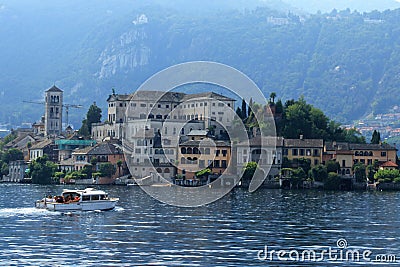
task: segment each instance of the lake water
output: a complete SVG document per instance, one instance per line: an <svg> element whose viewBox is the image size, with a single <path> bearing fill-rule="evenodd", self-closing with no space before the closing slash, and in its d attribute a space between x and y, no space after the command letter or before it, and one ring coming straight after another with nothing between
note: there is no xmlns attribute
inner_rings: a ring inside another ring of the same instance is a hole
<svg viewBox="0 0 400 267"><path fill-rule="evenodd" d="M111 186L102 188L112 196L120 197L120 202L115 210L102 212L61 213L34 209L34 201L50 192L59 194L63 187L58 186L18 185L0 184L0 266L213 266L350 266L356 264L372 265L362 259L347 261L320 256L323 249L338 249L337 241L347 242L347 248L342 246L340 250L356 249L361 252L372 251L367 259L375 259L378 254L381 260L400 255L400 192L349 192L291 191L262 189L252 194L237 188L220 200L207 206L196 208L181 208L166 205L151 198L138 187ZM314 250L320 258L292 258L288 261L289 249L292 257L307 250ZM272 250L286 250L280 258ZM384 263L387 267L398 263Z"/></svg>

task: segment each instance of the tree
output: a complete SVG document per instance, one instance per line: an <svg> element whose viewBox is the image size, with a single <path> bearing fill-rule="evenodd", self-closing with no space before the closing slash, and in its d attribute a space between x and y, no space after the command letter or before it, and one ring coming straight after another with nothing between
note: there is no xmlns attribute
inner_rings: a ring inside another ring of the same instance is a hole
<svg viewBox="0 0 400 267"><path fill-rule="evenodd" d="M247 107L246 103L244 99L242 99L242 104L241 109L242 117L241 115L242 120L245 120L247 117ZM250 110L250 107L249 108Z"/></svg>
<svg viewBox="0 0 400 267"><path fill-rule="evenodd" d="M392 170L388 169L379 169L374 175L374 179L377 180L379 181L377 182L393 182L396 178L396 181L398 181L400 177L400 171L396 169Z"/></svg>
<svg viewBox="0 0 400 267"><path fill-rule="evenodd" d="M207 176L212 173L211 169L207 168L202 170L201 170L195 173L196 177L200 178L204 177L208 177Z"/></svg>
<svg viewBox="0 0 400 267"><path fill-rule="evenodd" d="M306 158L300 158L297 160L298 166L299 168L303 169L303 170L307 175L311 168L311 160Z"/></svg>
<svg viewBox="0 0 400 267"><path fill-rule="evenodd" d="M115 173L116 171L116 167L112 164L109 162L105 162L107 163L101 163L99 167L99 170L103 177L107 177L111 178Z"/></svg>
<svg viewBox="0 0 400 267"><path fill-rule="evenodd" d="M353 171L355 175L355 178L357 182L366 182L366 167L362 162L361 164L360 162L353 165Z"/></svg>
<svg viewBox="0 0 400 267"><path fill-rule="evenodd" d="M119 160L117 162L118 171L118 175L121 176L121 170L122 162L123 161Z"/></svg>
<svg viewBox="0 0 400 267"><path fill-rule="evenodd" d="M254 174L258 167L258 164L255 162L248 162L244 167L244 171L242 176L244 181L249 182L252 178Z"/></svg>
<svg viewBox="0 0 400 267"><path fill-rule="evenodd" d="M86 115L86 120L85 118L82 122L82 125L79 131L80 134L84 136L90 136L91 134L92 124L101 122L101 109L95 104L97 103L93 103L90 107Z"/></svg>
<svg viewBox="0 0 400 267"><path fill-rule="evenodd" d="M329 174L328 172L328 176L327 178L324 182L324 187L325 189L334 190L338 190L339 188L341 179L337 173L330 172Z"/></svg>
<svg viewBox="0 0 400 267"><path fill-rule="evenodd" d="M37 184L49 184L51 183L51 179L54 175L57 169L57 165L54 163L48 160L48 156L44 154L44 156L38 158L29 165L30 175L32 178L32 183Z"/></svg>
<svg viewBox="0 0 400 267"><path fill-rule="evenodd" d="M374 130L371 140L371 144L379 144L381 141L380 132L379 132L375 130Z"/></svg>
<svg viewBox="0 0 400 267"><path fill-rule="evenodd" d="M306 181L307 175L303 168L296 168L298 169L293 169L291 178L291 182L294 187L299 188L299 185L300 187L305 179Z"/></svg>
<svg viewBox="0 0 400 267"><path fill-rule="evenodd" d="M275 110L276 114L282 114L283 112L283 105L281 99L277 99L279 100L277 101Z"/></svg>
<svg viewBox="0 0 400 267"><path fill-rule="evenodd" d="M2 160L7 163L18 160L23 160L23 153L22 151L15 148L12 148L4 152L4 154L2 156Z"/></svg>
<svg viewBox="0 0 400 267"><path fill-rule="evenodd" d="M334 173L338 173L338 172L340 168L340 164L337 162L333 160L330 160L326 162L326 166L327 170L328 173L332 172Z"/></svg>
<svg viewBox="0 0 400 267"><path fill-rule="evenodd" d="M9 167L7 163L5 161L1 166L1 176L6 175L10 174L9 173Z"/></svg>
<svg viewBox="0 0 400 267"><path fill-rule="evenodd" d="M367 168L367 173L368 181L372 183L374 182L375 169L373 165L368 165Z"/></svg>
<svg viewBox="0 0 400 267"><path fill-rule="evenodd" d="M276 92L275 94L275 92L271 92L270 97L270 101L271 103L275 103Z"/></svg>
<svg viewBox="0 0 400 267"><path fill-rule="evenodd" d="M325 165L320 164L313 167L310 172L311 176L314 180L315 181L321 182L325 181L328 177L328 173L327 168Z"/></svg>

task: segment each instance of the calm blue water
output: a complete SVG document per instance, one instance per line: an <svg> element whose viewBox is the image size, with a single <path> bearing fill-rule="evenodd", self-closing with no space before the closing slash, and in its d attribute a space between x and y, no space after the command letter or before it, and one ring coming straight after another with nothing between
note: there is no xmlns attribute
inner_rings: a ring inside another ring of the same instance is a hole
<svg viewBox="0 0 400 267"><path fill-rule="evenodd" d="M179 208L160 203L148 196L138 187L102 187L112 196L120 197L119 205L114 211L65 214L34 209L34 200L39 199L49 192L58 193L62 190L60 186L12 185L0 184L0 266L206 266L339 266L349 266L357 263L332 261L314 262L282 262L274 256L274 261L257 259L257 252L267 246L271 249L319 249L329 246L336 248L336 241L340 238L346 238L349 247L372 250L374 254L382 253L400 256L400 193L374 192L335 192L260 190L252 194L240 189L235 190L219 201L204 207L196 208ZM372 264L363 262L367 266Z"/></svg>

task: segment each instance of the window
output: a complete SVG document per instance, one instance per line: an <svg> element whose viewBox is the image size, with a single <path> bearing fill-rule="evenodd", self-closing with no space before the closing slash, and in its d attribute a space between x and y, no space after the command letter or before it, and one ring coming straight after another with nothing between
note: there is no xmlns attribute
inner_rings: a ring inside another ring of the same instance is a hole
<svg viewBox="0 0 400 267"><path fill-rule="evenodd" d="M314 149L314 154L312 155L316 156L320 156L318 155L320 154L318 149Z"/></svg>
<svg viewBox="0 0 400 267"><path fill-rule="evenodd" d="M92 201L95 200L99 200L99 195L92 195L91 197Z"/></svg>
<svg viewBox="0 0 400 267"><path fill-rule="evenodd" d="M300 156L304 156L304 149L299 149L299 154Z"/></svg>
<svg viewBox="0 0 400 267"><path fill-rule="evenodd" d="M346 167L346 161L344 160L342 160L342 167Z"/></svg>
<svg viewBox="0 0 400 267"><path fill-rule="evenodd" d="M141 107L146 107L146 104L145 103L141 103L140 106Z"/></svg>
<svg viewBox="0 0 400 267"><path fill-rule="evenodd" d="M169 105L166 105L166 108L169 108Z"/></svg>
<svg viewBox="0 0 400 267"><path fill-rule="evenodd" d="M222 150L222 154L225 158L227 154L227 150Z"/></svg>
<svg viewBox="0 0 400 267"><path fill-rule="evenodd" d="M199 166L200 168L204 168L205 166L205 161L203 160L199 160Z"/></svg>
<svg viewBox="0 0 400 267"><path fill-rule="evenodd" d="M227 161L226 160L222 160L221 163L222 168L226 168L227 166Z"/></svg>
<svg viewBox="0 0 400 267"><path fill-rule="evenodd" d="M386 155L386 151L382 151L381 153L381 157L385 157Z"/></svg>
<svg viewBox="0 0 400 267"><path fill-rule="evenodd" d="M214 160L214 164L213 162L214 167L219 168L220 166L220 161L218 160Z"/></svg>
<svg viewBox="0 0 400 267"><path fill-rule="evenodd" d="M298 154L298 150L296 149L292 149L292 154L293 156L297 156Z"/></svg>
<svg viewBox="0 0 400 267"><path fill-rule="evenodd" d="M306 155L309 156L311 156L311 149L307 149L306 151Z"/></svg>

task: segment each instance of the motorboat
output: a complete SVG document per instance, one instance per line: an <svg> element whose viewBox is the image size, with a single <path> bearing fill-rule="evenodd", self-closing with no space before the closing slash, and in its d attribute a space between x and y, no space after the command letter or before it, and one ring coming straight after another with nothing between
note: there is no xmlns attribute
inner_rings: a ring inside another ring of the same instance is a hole
<svg viewBox="0 0 400 267"><path fill-rule="evenodd" d="M114 208L119 199L117 198L110 198L106 192L92 188L87 188L83 190L78 190L64 189L61 195L52 197L53 196L49 196L35 202L35 207L55 211L81 211L110 210Z"/></svg>

